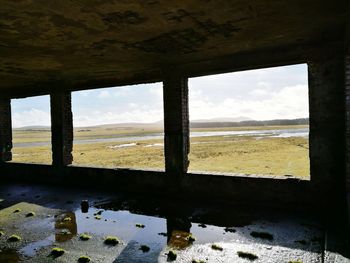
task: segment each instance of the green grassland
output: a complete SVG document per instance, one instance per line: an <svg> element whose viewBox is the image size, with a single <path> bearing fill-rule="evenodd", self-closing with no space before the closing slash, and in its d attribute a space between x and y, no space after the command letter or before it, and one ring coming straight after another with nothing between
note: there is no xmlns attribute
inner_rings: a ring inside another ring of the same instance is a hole
<svg viewBox="0 0 350 263"><path fill-rule="evenodd" d="M309 160L308 139L300 137L281 138L263 137L257 139L251 136L212 136L191 138L190 159L190 171L200 171L226 173L238 173L277 176L283 176L290 175L305 178L309 178ZM150 144L163 143L163 140L146 140L144 141L102 142L90 144L76 144L73 151L74 161L73 165L107 167L123 167L141 169L156 169L164 170L164 155L162 146L155 146L149 147ZM110 129L101 127L83 130L75 129L75 140L103 138L111 138L119 136L132 136L160 132L159 128L151 127L146 128L141 127L122 129ZM51 163L51 146L41 146L39 147L13 147L13 162ZM37 142L50 140L50 131L14 131L14 142ZM268 127L249 127L198 129L192 131L217 131L240 130L303 128L307 126L270 126ZM135 142L136 146L126 147L112 147Z"/></svg>

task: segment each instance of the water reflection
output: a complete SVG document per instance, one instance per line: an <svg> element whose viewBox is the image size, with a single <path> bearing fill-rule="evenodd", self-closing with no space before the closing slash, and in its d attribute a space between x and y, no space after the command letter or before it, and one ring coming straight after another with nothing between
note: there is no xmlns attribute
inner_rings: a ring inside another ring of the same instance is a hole
<svg viewBox="0 0 350 263"><path fill-rule="evenodd" d="M20 257L15 249L6 249L2 251L0 251L0 262L7 263L15 263L20 262Z"/></svg>
<svg viewBox="0 0 350 263"><path fill-rule="evenodd" d="M168 246L178 249L183 249L191 245L192 243L188 238L191 234L191 227L192 225L190 221L186 218L167 218L167 242Z"/></svg>
<svg viewBox="0 0 350 263"><path fill-rule="evenodd" d="M233 251L244 248L254 251L256 247L264 250L267 246L271 252L287 255L291 249L311 251L319 254L322 249L322 240L312 241L319 236L321 231L314 228L286 221L281 216L278 220L265 217L262 212L250 209L230 208L215 204L199 207L187 202L163 200L146 198L142 199L130 199L121 197L112 202L99 200L97 204L90 200L91 206L88 211L82 211L78 201L76 207L66 203L62 206L73 211L51 210L46 210L43 214L27 220L24 216L25 223L16 225L22 233L21 226L31 238L29 242L25 241L17 250L9 250L0 252L0 262L19 262L19 255L37 260L46 259L53 245L61 247L67 251L67 255L80 254L86 254L97 262L166 262L166 252L173 248L184 262L191 262L192 258L201 259L208 256L210 262L218 256L224 257L227 250L231 246L232 261L228 262L235 262ZM122 242L114 247L107 247L103 242L106 236L116 236ZM251 236L252 231L271 233L273 240L264 240ZM223 254L211 249L212 243L217 243L224 247ZM88 234L92 238L86 241L81 241L78 236L83 233ZM142 246L149 246L149 251L141 251ZM137 228L137 224L146 226L143 228ZM44 233L39 239L36 233ZM285 252L279 252L282 246ZM190 235L195 239L189 240ZM259 221L255 215L259 214ZM98 220L95 215L99 215Z"/></svg>
<svg viewBox="0 0 350 263"><path fill-rule="evenodd" d="M75 214L72 212L66 212L56 216L55 223L55 227L56 231L55 236L55 240L58 242L63 242L67 241L71 239L75 236L77 235L77 223Z"/></svg>

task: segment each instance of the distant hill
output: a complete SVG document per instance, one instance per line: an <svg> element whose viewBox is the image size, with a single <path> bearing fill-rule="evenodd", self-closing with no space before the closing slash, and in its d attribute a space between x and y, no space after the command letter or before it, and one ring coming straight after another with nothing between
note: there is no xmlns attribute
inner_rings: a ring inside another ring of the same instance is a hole
<svg viewBox="0 0 350 263"><path fill-rule="evenodd" d="M23 126L25 127L14 128L14 130L24 130L39 131L45 131L50 130L50 127L48 126Z"/></svg>
<svg viewBox="0 0 350 263"><path fill-rule="evenodd" d="M289 119L282 119L268 120L258 121L250 119L246 117L238 117L236 118L217 118L207 119L193 120L189 123L191 128L202 128L225 127L233 127L256 126L269 126L274 125L278 126L287 125L309 125L309 118ZM148 129L155 129L163 127L163 120L152 123L135 123L137 122L109 124L81 127L75 127L82 130L88 130L94 128L110 130L131 129L129 128ZM26 126L28 127L14 128L14 130L43 131L50 130L50 127L46 126Z"/></svg>
<svg viewBox="0 0 350 263"><path fill-rule="evenodd" d="M235 122L248 121L253 119L247 117L241 116L239 117L232 118L226 117L214 118L208 119L204 119L192 120L191 123L211 123L228 122Z"/></svg>
<svg viewBox="0 0 350 263"><path fill-rule="evenodd" d="M236 127L257 126L273 126L294 125L308 125L309 123L309 118L300 118L298 119L283 119L267 120L259 121L253 120L249 120L237 122L191 122L190 125L191 128L204 128L225 127Z"/></svg>

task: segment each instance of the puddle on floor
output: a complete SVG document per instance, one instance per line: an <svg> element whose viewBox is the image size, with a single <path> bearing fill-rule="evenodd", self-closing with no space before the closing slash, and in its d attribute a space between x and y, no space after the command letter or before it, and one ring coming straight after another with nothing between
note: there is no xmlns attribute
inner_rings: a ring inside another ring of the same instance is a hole
<svg viewBox="0 0 350 263"><path fill-rule="evenodd" d="M11 219L0 221L0 228L5 234L0 237L0 262L53 262L76 262L80 255L89 256L95 262L168 262L167 253L171 249L177 252L177 262L190 262L195 259L210 262L248 262L238 256L238 250L255 254L259 257L253 262L286 262L294 260L300 260L307 262L318 262L321 258L323 247L323 233L317 224L313 226L302 220L297 220L288 216L257 217L254 213L226 207L194 208L192 204L181 205L181 203L151 200L123 199L112 201L101 201L102 198L96 198L94 205L84 212L76 205L81 201L72 198L72 202L61 202L63 209L54 209L21 203L22 212L17 214L12 213L19 204L0 211L0 216L7 216ZM23 233L23 241L14 244L5 241L12 232ZM117 236L121 243L114 247L105 245L104 240L106 236ZM67 252L55 259L48 257L53 247L61 247ZM32 218L25 218L26 209L32 210L36 208L36 216ZM79 240L79 236L84 233L88 234L92 238L86 241ZM217 244L222 250L212 249L212 244ZM141 246L149 247L149 251L142 251ZM253 231L258 234L252 235Z"/></svg>

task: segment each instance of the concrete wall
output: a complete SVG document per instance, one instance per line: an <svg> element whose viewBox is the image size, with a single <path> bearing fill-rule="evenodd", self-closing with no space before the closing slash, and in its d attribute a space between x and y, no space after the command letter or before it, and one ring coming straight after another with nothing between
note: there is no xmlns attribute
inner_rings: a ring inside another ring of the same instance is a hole
<svg viewBox="0 0 350 263"><path fill-rule="evenodd" d="M315 189L319 195L319 200L325 204L336 204L329 207L334 208L340 204L340 200L344 200L344 180L345 172L344 168L345 154L345 143L344 132L345 128L344 121L345 117L344 98L344 67L343 44L339 43L323 48L319 48L312 50L309 54L309 95L310 117L310 153L311 181Z"/></svg>
<svg viewBox="0 0 350 263"><path fill-rule="evenodd" d="M58 166L63 166L71 164L73 160L73 157L72 153L73 149L73 122L71 104L71 92L62 92L60 93L54 93L50 95L51 111L52 150L52 161L53 165Z"/></svg>
<svg viewBox="0 0 350 263"><path fill-rule="evenodd" d="M344 121L345 117L344 98L344 57L341 51L344 43L333 42L322 45L286 49L273 52L260 52L258 57L254 54L239 55L234 61L224 59L197 65L192 65L186 73L180 66L165 70L164 79L165 138L166 158L167 167L166 172L141 171L125 169L108 169L66 166L69 162L60 162L58 166L52 166L28 164L2 163L0 167L3 178L17 181L21 180L82 186L99 187L106 189L173 195L181 197L215 199L242 203L251 202L272 205L290 205L290 207L306 206L324 208L342 203L344 199L345 189L344 185L345 175L345 169L344 165L345 155ZM307 62L309 66L310 135L310 147L311 181L305 181L296 179L270 178L261 178L250 176L227 176L203 174L186 174L187 168L188 138L188 94L186 77L191 77L191 72L195 75L207 74L278 65L286 65L295 62ZM54 108L59 110L53 115L62 117L62 113L70 111L67 97L58 97L53 101L60 102ZM71 150L64 151L61 146L69 146L73 138L68 134L68 141L62 142L60 146L54 147L54 151L67 157ZM60 135L56 138L64 138L65 127L54 128ZM69 132L71 119L65 117L68 123L64 124L64 120L59 121L62 125L66 125Z"/></svg>
<svg viewBox="0 0 350 263"><path fill-rule="evenodd" d="M350 22L349 22L347 30L347 32L345 44L345 57L344 61L345 65L344 69L345 77L345 97L346 117L346 172L346 189L347 205L348 219L349 231L350 229Z"/></svg>
<svg viewBox="0 0 350 263"><path fill-rule="evenodd" d="M176 176L180 176L187 172L189 162L188 158L189 148L189 120L188 89L188 79L181 76L175 75L167 75L163 83L164 109L164 128L165 136L164 140L165 150L165 169L169 175Z"/></svg>
<svg viewBox="0 0 350 263"><path fill-rule="evenodd" d="M12 160L12 155L11 151L12 147L12 135L11 114L11 106L10 99L6 98L1 99L0 97L0 162L8 161Z"/></svg>

